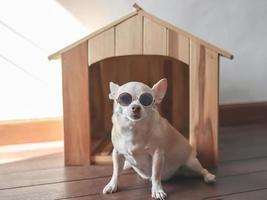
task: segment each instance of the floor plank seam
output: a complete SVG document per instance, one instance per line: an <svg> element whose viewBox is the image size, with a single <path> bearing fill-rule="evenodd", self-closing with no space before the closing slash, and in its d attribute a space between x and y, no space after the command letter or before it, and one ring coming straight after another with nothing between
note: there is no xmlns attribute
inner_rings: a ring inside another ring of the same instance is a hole
<svg viewBox="0 0 267 200"><path fill-rule="evenodd" d="M252 174L262 173L263 171L263 173L266 172L267 172L267 168L266 170L260 170L248 172L244 173L234 174L223 176L216 176L219 178L225 178L239 176L247 175Z"/></svg>
<svg viewBox="0 0 267 200"><path fill-rule="evenodd" d="M0 188L0 192L2 190L8 190L17 189L31 187L36 187L46 185L50 185L62 183L68 183L82 181L90 180L94 180L99 178L99 179L103 178L107 178L111 176L104 176L102 177L86 178L82 179L70 180L64 181L52 182L39 184L35 184L24 186L13 187L7 188Z"/></svg>
<svg viewBox="0 0 267 200"><path fill-rule="evenodd" d="M236 162L249 160L262 159L266 158L267 160L267 155L263 155L265 156L252 157L240 159L227 160L219 161L218 165L232 162Z"/></svg>
<svg viewBox="0 0 267 200"><path fill-rule="evenodd" d="M52 182L37 184L28 185L24 186L13 187L7 188L0 188L0 192L2 190L9 190L21 188L34 187L42 186L45 185L49 185L61 183L68 183L80 181L91 180L101 179L104 178L109 178L112 176L110 175L106 175L108 176L92 177L88 178L76 179L70 180L60 181ZM133 173L128 172L130 173L126 173L122 175L130 175L135 173L131 172Z"/></svg>
<svg viewBox="0 0 267 200"><path fill-rule="evenodd" d="M62 183L68 183L81 181L92 180L100 179L109 178L112 176L110 175L106 176L94 177L79 179L75 179L63 181L50 182L46 183L36 184L22 186L14 187L0 188L0 192L2 190L9 190L23 188L32 187L36 187L46 185L50 185ZM251 174L255 174L265 172L267 172L267 168L266 170L260 170L254 171L243 173L233 174L221 176L218 176L216 177L221 179L224 178L228 178L238 176L242 176ZM124 175L128 175L135 174L135 172L131 172L127 173L122 174ZM197 177L200 178L202 177Z"/></svg>
<svg viewBox="0 0 267 200"><path fill-rule="evenodd" d="M85 197L94 196L105 195L101 193L103 192L99 192L99 193L92 194L82 195L75 196L63 198L58 198L54 200L64 200L76 198ZM146 186L138 187L139 186L135 187L127 188L127 191L130 191L142 189L146 189L146 188L148 189L152 186ZM115 194L119 194L119 192L126 192L126 190L122 191L119 190L117 193L112 193Z"/></svg>
<svg viewBox="0 0 267 200"><path fill-rule="evenodd" d="M57 169L66 169L66 167L64 166L60 167L58 167L52 168L54 167L48 168L33 169L19 171L7 173L1 174L0 172L0 175L10 175L20 173L30 172L43 171L47 171ZM2 167L1 164L0 167Z"/></svg>
<svg viewBox="0 0 267 200"><path fill-rule="evenodd" d="M204 197L203 200L207 200L217 198L229 196L239 194L251 192L265 190L267 189L267 187L263 187L265 188L260 188L256 189L243 191L237 192L229 193L218 195Z"/></svg>

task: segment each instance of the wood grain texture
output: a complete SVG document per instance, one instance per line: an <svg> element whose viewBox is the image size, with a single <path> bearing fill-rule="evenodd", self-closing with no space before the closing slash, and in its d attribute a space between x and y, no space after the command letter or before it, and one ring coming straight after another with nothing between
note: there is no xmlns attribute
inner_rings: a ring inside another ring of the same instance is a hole
<svg viewBox="0 0 267 200"><path fill-rule="evenodd" d="M10 163L2 164L0 166L0 173L1 177L3 174L8 174L20 172L25 173L23 172L38 170L45 170L51 168L65 167L64 166L64 156L63 151L60 153L53 154L42 156L40 156L35 158L24 160L19 161Z"/></svg>
<svg viewBox="0 0 267 200"><path fill-rule="evenodd" d="M48 168L44 170L32 170L21 172L15 172L7 174L1 174L1 179L10 181L0 182L0 190L11 188L20 187L31 186L35 186L43 184L55 183L62 182L67 182L75 180L79 180L99 178L107 177L112 174L112 165L104 166L99 166L93 165L89 167L80 166L70 167ZM53 159L50 160L53 161ZM35 161L38 162L38 160Z"/></svg>
<svg viewBox="0 0 267 200"><path fill-rule="evenodd" d="M88 65L89 65L105 58L111 57L115 55L115 45L114 47L115 39L115 29L113 28L111 28L94 37L89 40L88 41Z"/></svg>
<svg viewBox="0 0 267 200"><path fill-rule="evenodd" d="M143 48L143 52L144 54L153 55L166 55L167 53L167 28L147 18L144 18L144 25Z"/></svg>
<svg viewBox="0 0 267 200"><path fill-rule="evenodd" d="M171 76L169 80L168 80L171 87L170 89L172 90L171 94L172 94L170 98L172 99L172 112L171 110L172 116L172 125L184 135L188 140L189 138L189 84L190 86L189 79L189 69L188 69L175 66L172 69Z"/></svg>
<svg viewBox="0 0 267 200"><path fill-rule="evenodd" d="M64 124L64 137L65 159L65 165L85 165L90 163L90 136L89 138L90 130L90 120L89 115L90 111L89 102L90 98L89 93L88 65L87 41L62 54L62 60L63 86L63 92Z"/></svg>
<svg viewBox="0 0 267 200"><path fill-rule="evenodd" d="M142 50L143 36L142 37L143 29L143 18L141 15L137 15L119 24L115 27L115 33L116 37L115 42L115 51L116 56L122 55L137 54L142 54Z"/></svg>
<svg viewBox="0 0 267 200"><path fill-rule="evenodd" d="M54 53L49 56L48 59L51 60L60 58L63 53L83 43L109 29L112 28L118 24L131 18L132 17L137 15L139 13L136 11L134 11L130 13L111 23L84 37L79 40L74 42L66 47L65 47Z"/></svg>
<svg viewBox="0 0 267 200"><path fill-rule="evenodd" d="M63 145L63 141L51 141L47 142L30 143L22 144L2 145L0 145L0 165L2 165L6 163L11 163L18 162L24 160L29 160L36 157L40 157L53 154L62 153L63 151L64 146Z"/></svg>
<svg viewBox="0 0 267 200"><path fill-rule="evenodd" d="M233 194L220 195L218 196L206 198L206 200L262 200L266 199L267 193L267 188L263 188L261 189L257 189L250 191L241 192Z"/></svg>
<svg viewBox="0 0 267 200"><path fill-rule="evenodd" d="M219 150L220 154L219 163L228 162L236 160L247 160L255 158L267 158L267 123L263 124L249 124L238 126L228 126L220 128L219 146Z"/></svg>
<svg viewBox="0 0 267 200"><path fill-rule="evenodd" d="M1 179L10 181L2 181L0 184L0 190L9 189L20 187L30 187L47 184L54 184L62 182L67 182L92 179L103 178L109 178L112 174L112 165L93 165L89 167L76 167L54 168L43 170L38 170L22 172L14 172L5 174L1 174ZM249 174L255 172L262 172L267 170L267 158L258 158L251 160L243 160L227 162L221 163L219 168L215 170L218 179L239 175ZM128 170L123 172L123 174L137 174L132 170ZM191 178L187 178L192 181L190 182L195 182L196 180ZM175 185L178 187L180 185ZM15 165L13 162L13 166ZM38 160L35 161L38 162Z"/></svg>
<svg viewBox="0 0 267 200"><path fill-rule="evenodd" d="M204 166L216 166L218 157L218 88L218 54L212 51L197 43L191 41L190 46L190 141L191 145L195 148L198 154L198 157Z"/></svg>
<svg viewBox="0 0 267 200"><path fill-rule="evenodd" d="M168 42L167 53L168 51L167 55L182 61L183 62L187 64L189 64L190 51L189 50L189 39L185 36L174 31L169 29L167 33L167 40Z"/></svg>
<svg viewBox="0 0 267 200"><path fill-rule="evenodd" d="M45 200L56 199L90 200L99 199L151 199L151 184L147 181L142 180L131 170L124 173L120 178L119 190L116 194L104 195L101 192L104 186L110 179L112 172L112 166L66 167L59 167L55 168L54 163L63 162L59 156L56 162L54 156L50 156L50 163L48 158L41 158L2 165L0 165L1 182L0 183L0 199L10 200L17 199ZM212 170L217 176L217 183L213 185L204 184L202 178L194 177L176 177L169 181L163 183L163 187L168 195L168 199L186 199L190 200L207 199L230 199L264 199L265 192L267 181L267 136L266 132L267 128L267 123L241 126L231 126L221 128L220 141L220 152L222 160L217 168ZM43 167L35 168L41 164L42 161ZM24 166L26 169L21 170ZM250 157L246 156L250 153ZM250 150L246 151L247 147Z"/></svg>
<svg viewBox="0 0 267 200"><path fill-rule="evenodd" d="M0 122L0 145L17 144L30 143L37 142L41 142L57 140L63 140L63 122L62 118L53 118L49 119L29 120L7 121Z"/></svg>
<svg viewBox="0 0 267 200"><path fill-rule="evenodd" d="M192 34L185 31L165 21L164 21L157 17L143 10L140 10L138 14L142 15L145 18L150 20L157 24L166 28L170 30L172 30L189 38L190 40L200 44L212 50L222 56L231 59L233 59L234 56L230 53L221 48L218 47L197 37Z"/></svg>
<svg viewBox="0 0 267 200"><path fill-rule="evenodd" d="M105 121L102 119L106 119L105 107L106 98L103 94L103 87L101 79L101 73L99 63L96 63L89 67L89 84L90 98L91 96L89 107L90 105L90 109L91 129L91 133L90 138L94 137L98 138L103 136L104 133L105 135L106 120ZM109 118L108 121L110 120Z"/></svg>
<svg viewBox="0 0 267 200"><path fill-rule="evenodd" d="M247 102L249 103L230 104L226 104L220 105L220 117L219 115L220 122L220 126L239 125L244 124L259 123L266 122L267 120L267 102Z"/></svg>
<svg viewBox="0 0 267 200"><path fill-rule="evenodd" d="M179 199L188 200L211 199L215 200L220 200L230 195L259 190L258 188L265 188L264 184L266 184L266 171L261 173L256 173L234 176L227 177L219 179L217 185L211 185L203 184L202 180L196 179L193 181L188 179L178 178L170 182L164 183L163 187L165 191L168 195L168 199L174 200ZM151 186L145 185L140 184L136 189L130 187L124 188L117 193L108 196L99 194L91 195L78 196L67 199L83 200L103 199L128 199L135 200L142 199L147 200L151 199ZM251 200L257 199L258 200L262 199L252 198ZM230 198L228 199L235 200L235 198ZM262 196L262 193L257 195Z"/></svg>
<svg viewBox="0 0 267 200"><path fill-rule="evenodd" d="M233 55L230 53L220 48L201 39L175 26L152 15L141 9L137 9L137 10L121 18L102 28L77 41L62 49L53 54L48 57L49 60L53 59L57 59L60 58L61 54L78 45L94 37L111 28L123 22L128 20L137 15L144 17L156 23L160 26L162 26L166 28L167 29L172 30L176 32L180 35L182 35L189 39L199 43L204 46L216 52L220 55L230 59L233 59Z"/></svg>

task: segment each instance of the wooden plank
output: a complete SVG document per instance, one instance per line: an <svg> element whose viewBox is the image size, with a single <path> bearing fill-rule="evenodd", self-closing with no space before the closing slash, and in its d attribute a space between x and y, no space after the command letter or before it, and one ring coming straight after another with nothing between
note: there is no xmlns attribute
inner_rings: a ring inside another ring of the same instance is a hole
<svg viewBox="0 0 267 200"><path fill-rule="evenodd" d="M148 18L145 17L144 20L144 26L143 51L144 54L153 55L166 55L167 53L167 29L163 26L156 23Z"/></svg>
<svg viewBox="0 0 267 200"><path fill-rule="evenodd" d="M226 58L233 59L233 55L230 53L220 48L201 39L183 30L152 15L148 13L141 9L136 11L132 12L127 15L96 31L73 43L62 49L54 53L48 57L49 60L56 59L60 58L61 54L82 43L97 35L122 22L138 14L143 16L156 22L161 25L166 27L167 28L175 31L189 38L191 39L189 40L194 40L211 49L215 51Z"/></svg>
<svg viewBox="0 0 267 200"><path fill-rule="evenodd" d="M87 48L88 50L87 42L85 42L62 54L62 60L63 86L63 92L64 124L64 140L65 162L66 165L85 165L90 163L90 120L89 115L90 111L89 102L90 97L89 94L88 65L88 57Z"/></svg>
<svg viewBox="0 0 267 200"><path fill-rule="evenodd" d="M190 46L190 142L193 147L197 150L198 157L203 165L208 166L216 166L218 157L218 89L218 54L206 48L198 43L190 41Z"/></svg>
<svg viewBox="0 0 267 200"><path fill-rule="evenodd" d="M224 127L220 128L219 140L220 142L219 148L220 156L220 163L225 162L234 161L232 160L251 159L256 158L267 157L267 123L263 124L257 124L241 126Z"/></svg>
<svg viewBox="0 0 267 200"><path fill-rule="evenodd" d="M115 41L115 29L113 28L111 28L88 40L88 65L90 66L91 64L103 59L114 56L115 54L115 49L114 45Z"/></svg>
<svg viewBox="0 0 267 200"><path fill-rule="evenodd" d="M3 190L0 190L0 197L7 200L19 198L22 199L51 199L76 198L86 196L90 199L99 199L117 197L121 197L124 193L129 195L129 191L135 190L135 194L134 197L139 194L139 190L143 188L142 196L138 196L139 199L147 199L151 194L151 184L147 181L142 180L136 174L127 174L120 177L120 190L118 193L110 195L102 195L101 192L105 184L109 181L110 177L86 179L74 181L63 182L46 184L27 187L12 188ZM217 184L213 185L204 184L202 178L176 178L170 181L163 183L163 188L168 195L168 199L186 199L199 199L230 194L259 189L266 187L267 181L267 172L265 171L252 173L236 175L227 177L222 177L217 179ZM193 188L194 192L191 192Z"/></svg>
<svg viewBox="0 0 267 200"><path fill-rule="evenodd" d="M108 155L93 155L92 158L92 163L98 165L108 165L112 163L112 156Z"/></svg>
<svg viewBox="0 0 267 200"><path fill-rule="evenodd" d="M235 176L218 178L215 185L208 185L203 183L200 179L197 185L196 181L195 184L186 180L181 180L181 184L179 189L171 184L166 184L164 189L168 192L172 192L169 199L177 199L178 196L181 199L205 199L211 196L216 196L235 193L253 190L266 187L265 185L266 181L267 172L254 173ZM191 192L193 188L194 192Z"/></svg>
<svg viewBox="0 0 267 200"><path fill-rule="evenodd" d="M164 183L163 187L165 191L168 195L168 199L174 200L176 199L189 200L210 199L209 196L217 196L211 199L221 200L221 199L228 196L231 197L231 195L236 193L240 194L246 192L252 192L249 190L258 190L262 193L255 196L260 196L267 191L263 191L265 186L261 182L257 182L257 179L262 182L263 177L261 177L257 174L253 175L248 175L240 176L236 177L232 177L225 179L220 179L217 184L212 186L202 183L202 180L189 181L186 179L182 179L174 181L171 183ZM119 193L115 193L111 195L96 195L92 196L90 195L72 198L67 199L84 200L89 200L98 199L100 200L113 198L114 199L123 199L125 198L133 200L134 199L151 199L150 186L143 186L142 188L138 188L128 191L121 190ZM256 184L254 186L249 180L249 178L252 178L252 182ZM244 196L243 196L243 199L251 199ZM265 199L263 198L250 198L253 199ZM232 200L236 198L228 198ZM250 182L247 184L243 182ZM194 189L194 192L191 190ZM232 196L235 197L235 195Z"/></svg>
<svg viewBox="0 0 267 200"><path fill-rule="evenodd" d="M155 16L150 14L147 12L143 10L140 10L138 14L142 15L146 18L151 20L155 23L167 28L168 29L172 30L189 38L190 40L200 44L216 52L220 55L230 59L233 59L234 56L230 53L216 46L201 39L173 25L162 20Z"/></svg>
<svg viewBox="0 0 267 200"><path fill-rule="evenodd" d="M213 173L215 173L218 178L228 177L237 175L248 174L256 172L267 171L267 166L265 165L267 161L267 157L264 157L260 158L254 158L241 160L229 161L225 161L220 163L217 168L213 169ZM231 154L230 153L224 156L226 157L223 158L227 159L227 155Z"/></svg>
<svg viewBox="0 0 267 200"><path fill-rule="evenodd" d="M105 111L105 107L106 101L108 94L105 95L103 92L103 85L104 87L105 85L102 80L102 74L100 64L100 62L97 62L89 67L89 82L90 88L89 86L90 94L90 108L91 128L91 133L92 143L94 143L95 139L103 138L107 132L106 130L105 132L106 122L108 122L102 118L105 118L107 114ZM108 84L106 84L106 88L107 86L108 88ZM91 148L92 150L92 145Z"/></svg>
<svg viewBox="0 0 267 200"><path fill-rule="evenodd" d="M17 162L19 161L31 159L36 157L40 157L44 156L63 152L63 141L52 141L48 142L30 143L25 144L1 145L0 146L0 165L8 163Z"/></svg>
<svg viewBox="0 0 267 200"><path fill-rule="evenodd" d="M110 81L116 82L116 78L114 77L121 77L123 73L127 81L127 75L125 75L129 73L129 68L125 67L124 70L116 65L120 65L119 58L118 60L110 59L99 63L100 69L100 76L99 78L101 82L101 90L103 99L103 103L98 106L102 107L104 115L103 120L104 130L106 134L108 134L109 139L111 137L110 135L112 126L112 122L111 117L113 113L113 101L109 99L109 95L110 91L109 84Z"/></svg>
<svg viewBox="0 0 267 200"><path fill-rule="evenodd" d="M219 149L220 154L219 165L219 171L220 175L225 174L222 170L221 166L226 164L230 167L222 167L228 174L233 173L243 173L255 171L264 170L264 168L257 168L257 166L262 167L267 166L264 160L267 156L267 133L266 135L267 128L267 124L253 124L253 125L222 127L220 128L219 141L220 142ZM62 153L49 155L20 161L14 163L0 164L0 173L1 175L13 173L40 170L46 170L51 168L55 168L62 167L64 162ZM240 163L240 166L235 167L235 163ZM243 169L244 166L245 172Z"/></svg>
<svg viewBox="0 0 267 200"><path fill-rule="evenodd" d="M89 167L77 167L55 168L43 170L34 170L19 172L13 172L9 174L1 174L0 190L11 188L31 186L35 186L43 184L49 184L53 183L66 182L89 179L92 178L103 178L112 175L112 165L98 166L93 165ZM215 171L218 178L228 177L262 171L267 171L267 157L263 158L260 158L248 160L241 160L221 163ZM123 172L125 174L136 173L132 170L128 170ZM17 164L13 164L14 166Z"/></svg>
<svg viewBox="0 0 267 200"><path fill-rule="evenodd" d="M103 138L101 138L101 141L97 147L93 150L93 154L96 155L110 155L113 147L112 144L111 139L111 135L109 134L105 134L107 135Z"/></svg>
<svg viewBox="0 0 267 200"><path fill-rule="evenodd" d="M111 156L112 150L113 150L113 146L110 140L108 141L107 141L105 145L101 151L100 153L101 157L102 155L105 156Z"/></svg>
<svg viewBox="0 0 267 200"><path fill-rule="evenodd" d="M100 195L102 196L101 192L103 188L109 181L110 177L102 177L104 178L99 178L85 179L74 181L54 183L42 185L43 184L30 187L21 187L8 189L4 190L0 190L0 198L5 200L16 199L21 199L42 200L59 199L79 196L84 195ZM133 174L127 174L120 177L120 184L121 188L125 190L129 190L147 185L149 185L149 182L142 180L137 176ZM131 180L131 182L128 181Z"/></svg>
<svg viewBox="0 0 267 200"><path fill-rule="evenodd" d="M93 153L92 160L93 163L98 165L99 164L112 164L112 160L111 153L112 155L113 146L110 138L110 134L108 134L106 138L102 139L102 141L100 145L98 147Z"/></svg>
<svg viewBox="0 0 267 200"><path fill-rule="evenodd" d="M91 146L91 151L94 155L94 151L95 153L96 151L102 143L103 141L103 137L95 137L91 138L92 143Z"/></svg>
<svg viewBox="0 0 267 200"><path fill-rule="evenodd" d="M66 47L52 54L48 57L49 60L58 59L59 59L62 54L67 51L79 45L84 42L85 42L103 32L111 28L124 21L129 19L134 16L138 14L138 12L136 11L134 11L117 20L105 26L90 34L75 42L74 42Z"/></svg>
<svg viewBox="0 0 267 200"><path fill-rule="evenodd" d="M62 118L53 118L49 119L44 119L24 120L10 121L6 121L0 122L0 145L17 144L30 143L39 142L43 142L57 140L62 140L63 138L63 122Z"/></svg>
<svg viewBox="0 0 267 200"><path fill-rule="evenodd" d="M220 126L239 125L243 124L260 123L266 122L267 116L267 102L251 102L247 103L231 104L226 104L220 105L220 118L219 116L220 122Z"/></svg>
<svg viewBox="0 0 267 200"><path fill-rule="evenodd" d="M116 56L134 54L134 55L138 54L142 54L142 45L143 35L142 37L143 29L142 31L143 25L143 18L141 15L137 15L119 24L115 27L116 42L115 46Z"/></svg>
<svg viewBox="0 0 267 200"><path fill-rule="evenodd" d="M267 189L265 188L261 189L260 189L244 192L242 192L234 194L223 195L212 197L206 198L206 200L239 200L262 200L266 199L267 193Z"/></svg>
<svg viewBox="0 0 267 200"><path fill-rule="evenodd" d="M6 181L0 181L0 190L9 189L19 187L36 186L44 184L49 184L54 183L74 181L87 179L94 178L98 178L110 176L112 173L112 166L95 166L93 165L89 167L70 167L41 170L36 170L24 172L19 172L8 174L1 174L1 180L8 180Z"/></svg>
<svg viewBox="0 0 267 200"><path fill-rule="evenodd" d="M58 168L42 170L37 170L22 172L17 172L9 174L1 174L1 180L8 180L6 181L0 181L0 190L15 188L20 187L25 187L29 186L29 187L47 184L64 182L77 181L81 180L101 178L110 177L112 174L112 165L108 165L102 166L91 165L90 167L79 166L71 167ZM134 173L132 170L130 171L125 171L124 174Z"/></svg>
<svg viewBox="0 0 267 200"><path fill-rule="evenodd" d="M229 176L221 175L218 176L216 184L211 186L203 183L202 180L198 179L193 180L189 178L183 179L175 179L171 181L163 183L163 187L168 195L168 199L199 199L209 199L209 197L225 197L230 196L234 193L239 193L254 190L261 190L258 188L266 188L265 184L262 181L266 175L266 171L259 171L254 173L247 171L250 174L242 173L244 171L238 171L240 168L237 166L229 165L227 168L226 173L230 172L227 170L233 171L233 174ZM150 191L150 187L147 188L137 189L134 191L130 191L126 192L130 197L134 196L133 200L134 199L149 199ZM106 196L84 196L76 199L79 200L88 200L93 199L97 197L97 199L106 199ZM125 191L122 190L118 193L112 195L112 198L123 198ZM254 167L245 165L247 169L256 170L256 164ZM250 165L253 162L249 161L243 161ZM242 169L244 163L239 163L239 164ZM252 180L252 182L247 183L246 179L247 180ZM194 193L192 193L192 189L194 189ZM257 199L256 197L251 199ZM223 166L220 170L225 167ZM219 198L213 198L216 199L221 199ZM236 199L234 198L228 198L231 199ZM240 184L235 184L238 182Z"/></svg>
<svg viewBox="0 0 267 200"><path fill-rule="evenodd" d="M140 180L136 175L133 175L131 171L127 175L123 175L120 183L119 192L111 195L102 195L101 191L110 178L112 166L91 166L89 167L74 167L55 169L49 169L16 173L15 170L9 174L1 174L0 191L0 199L61 199L63 198L80 200L91 199L124 199L125 197L132 199L150 199L151 186L148 182ZM176 178L170 181L163 183L163 187L168 195L168 199L194 199L213 198L222 196L231 199L237 199L229 197L236 193L238 198L239 193L245 193L266 188L267 180L267 157L250 159L222 162L216 170L217 179L218 183L213 186L204 184L201 178ZM222 154L223 158L227 157L235 152L241 152L244 157L247 152L243 151L246 147L250 147L262 152L267 152L266 143L267 143L266 136L267 124L260 125L252 125L233 127L223 127L221 136L226 136L221 138L223 149L233 148ZM11 165L0 166L0 174L7 168L12 168ZM19 171L21 166L16 163L12 163ZM253 141L250 135L256 133ZM41 160L37 159L34 163L39 164ZM258 149L260 145L263 149ZM254 140L258 141L256 144Z"/></svg>
<svg viewBox="0 0 267 200"><path fill-rule="evenodd" d="M38 170L46 170L50 168L55 168L64 167L64 157L63 152L59 153L51 154L48 155L35 157L35 158L28 159L15 162L8 163L2 164L0 166L0 173L1 177L5 174L15 173L20 172L24 172Z"/></svg>
<svg viewBox="0 0 267 200"><path fill-rule="evenodd" d="M85 195L77 197L70 198L66 198L66 199L71 200L104 200L117 199L138 200L142 199L143 200L151 200L151 193L149 192L151 188L150 187L150 186L145 185L147 186L132 188L131 190L127 190L127 191L123 188L117 192L110 195L111 194L105 195Z"/></svg>
<svg viewBox="0 0 267 200"><path fill-rule="evenodd" d="M189 70L188 66L179 64L177 62L173 62L175 63L172 69L172 73L170 75L171 79L167 80L169 81L172 86L169 88L172 90L172 94L170 98L172 98L172 116L173 120L172 121L172 125L178 130L187 138L189 139Z"/></svg>
<svg viewBox="0 0 267 200"><path fill-rule="evenodd" d="M168 30L167 35L168 33L168 46L167 51L168 51L167 55L177 59L187 64L189 64L189 53L190 55L189 46L189 39L183 35L176 32L172 30Z"/></svg>

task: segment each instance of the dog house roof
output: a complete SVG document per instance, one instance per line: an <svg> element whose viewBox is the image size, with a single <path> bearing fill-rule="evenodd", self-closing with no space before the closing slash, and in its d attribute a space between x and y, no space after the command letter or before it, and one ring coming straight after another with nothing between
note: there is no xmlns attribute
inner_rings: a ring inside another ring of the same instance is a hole
<svg viewBox="0 0 267 200"><path fill-rule="evenodd" d="M96 52L97 53L89 53L88 63L89 65L98 61L104 58L115 56L137 54L148 54L165 55L178 58L184 62L189 64L189 56L188 58L191 43L197 43L202 46L215 52L219 55L233 60L233 55L230 53L191 34L146 12L141 7L136 4L134 4L135 11L134 11L123 17L100 29L79 40L56 52L48 57L49 60L60 58L61 54L75 47L84 42L88 41L88 50ZM101 45L103 49L99 49Z"/></svg>

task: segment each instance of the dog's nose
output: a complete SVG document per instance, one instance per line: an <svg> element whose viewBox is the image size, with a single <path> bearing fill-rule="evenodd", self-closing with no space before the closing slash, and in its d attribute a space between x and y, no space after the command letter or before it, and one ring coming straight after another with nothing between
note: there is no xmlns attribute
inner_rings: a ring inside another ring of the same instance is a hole
<svg viewBox="0 0 267 200"><path fill-rule="evenodd" d="M141 111L141 107L138 105L133 105L132 107L132 111L135 113L139 113Z"/></svg>

